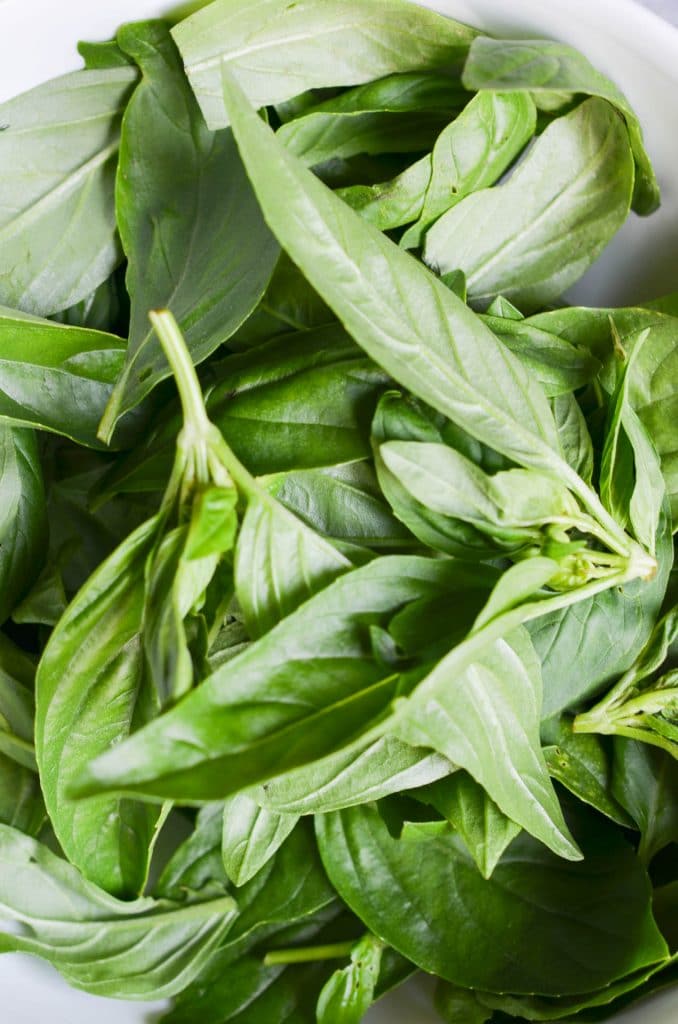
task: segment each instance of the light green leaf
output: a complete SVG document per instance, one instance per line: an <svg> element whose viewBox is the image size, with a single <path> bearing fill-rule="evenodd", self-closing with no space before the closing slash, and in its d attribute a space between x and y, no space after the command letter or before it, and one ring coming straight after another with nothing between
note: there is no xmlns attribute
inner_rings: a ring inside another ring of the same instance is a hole
<svg viewBox="0 0 678 1024"><path fill-rule="evenodd" d="M556 299L584 273L623 224L629 212L634 178L634 167L627 132L615 109L604 100L590 99L549 126L505 184L473 193L441 217L427 233L424 254L425 262L440 273L461 268L466 275L470 300L482 306L501 293L523 309L536 309Z"/></svg>
<svg viewBox="0 0 678 1024"><path fill-rule="evenodd" d="M242 886L257 874L262 867L272 858L298 822L298 815L283 813L261 807L248 793L239 793L225 800L223 811L222 857L227 876L237 886Z"/></svg>
<svg viewBox="0 0 678 1024"><path fill-rule="evenodd" d="M411 744L433 748L470 774L487 792L504 814L561 856L573 861L582 857L568 831L544 761L539 738L542 693L541 668L527 633L521 628L508 636L466 653L467 643L457 646L439 663L408 699L398 706L391 729L402 739Z"/></svg>
<svg viewBox="0 0 678 1024"><path fill-rule="evenodd" d="M355 945L351 953L351 962L349 966L335 972L322 989L317 1004L317 1024L360 1024L365 1014L373 1002L379 976L383 945L375 936L368 934Z"/></svg>
<svg viewBox="0 0 678 1024"><path fill-rule="evenodd" d="M427 228L465 196L475 191L491 186L501 177L533 135L536 128L536 110L529 93L493 93L479 93L470 100L462 112L438 137L431 156L431 174L422 210L418 220L403 236L401 243L405 248L416 248L421 245Z"/></svg>
<svg viewBox="0 0 678 1024"><path fill-rule="evenodd" d="M0 826L0 857L5 868L0 875L0 908L30 929L29 935L0 934L0 952L18 951L34 954L52 962L71 985L97 995L129 999L155 999L168 997L184 989L204 967L232 925L238 911L233 900L224 894L192 896L183 903L147 898L121 902L82 878L76 869L41 844L6 826Z"/></svg>

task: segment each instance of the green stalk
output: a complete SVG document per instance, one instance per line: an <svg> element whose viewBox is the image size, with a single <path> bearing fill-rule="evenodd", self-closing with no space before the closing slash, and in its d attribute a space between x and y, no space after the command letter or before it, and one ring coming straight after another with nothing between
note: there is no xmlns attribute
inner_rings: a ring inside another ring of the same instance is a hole
<svg viewBox="0 0 678 1024"><path fill-rule="evenodd" d="M353 949L355 942L348 942L315 947L282 949L269 952L264 958L264 965L269 966L299 964L349 958Z"/></svg>

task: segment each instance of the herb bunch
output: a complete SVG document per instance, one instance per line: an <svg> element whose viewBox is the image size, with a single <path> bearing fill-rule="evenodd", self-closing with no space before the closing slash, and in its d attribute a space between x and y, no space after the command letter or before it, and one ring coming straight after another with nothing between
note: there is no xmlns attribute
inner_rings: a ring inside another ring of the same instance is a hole
<svg viewBox="0 0 678 1024"><path fill-rule="evenodd" d="M678 951L678 623L672 522L678 515L675 415L678 399L678 298L609 310L565 305L561 295L587 270L629 216L652 214L660 196L637 118L622 93L573 49L550 41L500 40L401 0L217 0L174 25L160 20L122 26L113 42L79 45L86 67L15 98L0 108L0 429L0 859L0 907L26 929L0 935L0 951L27 951L49 960L74 987L123 999L173 998L166 1024L358 1024L375 1000L420 971L437 977L435 1008L448 1024L598 1020L674 980Z"/></svg>

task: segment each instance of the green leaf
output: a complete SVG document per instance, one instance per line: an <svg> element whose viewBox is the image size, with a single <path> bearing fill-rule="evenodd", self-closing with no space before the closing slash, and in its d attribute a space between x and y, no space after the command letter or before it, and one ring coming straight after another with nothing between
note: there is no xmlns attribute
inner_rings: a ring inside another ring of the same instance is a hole
<svg viewBox="0 0 678 1024"><path fill-rule="evenodd" d="M46 822L47 815L41 793L39 780L36 773L0 751L0 824L10 826L27 836L38 836ZM0 931L0 952L3 937Z"/></svg>
<svg viewBox="0 0 678 1024"><path fill-rule="evenodd" d="M551 40L498 40L481 36L472 45L464 68L463 79L465 87L474 90L527 89L537 98L547 98L550 92L581 93L600 97L615 105L625 118L636 166L636 180L634 188L633 209L641 215L651 214L659 205L660 196L656 178L648 155L644 147L642 133L637 117L622 92L607 78L595 69L581 53L569 46Z"/></svg>
<svg viewBox="0 0 678 1024"><path fill-rule="evenodd" d="M246 793L240 793L224 801L222 855L226 874L235 886L241 886L251 879L275 854L297 823L299 816L274 811L261 807Z"/></svg>
<svg viewBox="0 0 678 1024"><path fill-rule="evenodd" d="M401 243L405 248L415 248L421 245L426 231L430 225L465 196L494 184L501 177L533 135L536 128L536 109L528 93L488 93L479 93L470 100L462 112L438 137L431 155L431 173L421 213L417 221L403 236Z"/></svg>
<svg viewBox="0 0 678 1024"><path fill-rule="evenodd" d="M615 738L612 786L616 798L628 812L636 823L641 833L639 856L646 863L669 844L678 842L678 764L666 751L651 748L634 740Z"/></svg>
<svg viewBox="0 0 678 1024"><path fill-rule="evenodd" d="M594 818L583 820L580 838L587 857L575 866L556 857L528 835L516 838L489 880L483 879L459 838L452 833L415 844L392 838L376 807L366 806L317 817L316 825L322 859L334 887L367 927L419 966L459 986L486 990L564 995L592 991L666 956L666 946L651 916L649 882L633 851L616 831ZM507 928L511 936L511 956L506 955ZM606 942L599 940L603 928Z"/></svg>
<svg viewBox="0 0 678 1024"><path fill-rule="evenodd" d="M135 530L93 574L69 606L52 634L41 659L36 680L36 751L45 800L55 832L64 851L85 876L113 894L138 894L145 884L150 841L157 811L135 803L106 796L85 802L73 802L67 793L93 757L119 743L138 722L144 686L144 657L140 639L144 594L144 565L157 536L157 519L151 519Z"/></svg>
<svg viewBox="0 0 678 1024"><path fill-rule="evenodd" d="M261 636L315 593L351 568L351 562L330 543L263 492L251 495L236 546L235 569L236 592L249 634L254 638Z"/></svg>
<svg viewBox="0 0 678 1024"><path fill-rule="evenodd" d="M309 167L334 159L346 159L359 154L420 152L432 146L436 136L462 105L466 97L454 77L426 72L393 75L343 93L312 107L299 116L282 125L277 134L280 140Z"/></svg>
<svg viewBox="0 0 678 1024"><path fill-rule="evenodd" d="M413 164L390 180L372 185L353 185L338 189L337 194L365 220L382 231L398 228L415 220L421 213L431 175L431 158L429 154Z"/></svg>
<svg viewBox="0 0 678 1024"><path fill-rule="evenodd" d="M507 637L480 645L460 644L444 657L409 698L398 706L391 729L408 744L431 747L465 770L482 786L504 814L558 854L570 860L580 859L581 854L571 838L550 780L539 741L542 689L541 668L526 630L521 628Z"/></svg>
<svg viewBox="0 0 678 1024"><path fill-rule="evenodd" d="M537 536L542 525L577 515L578 507L568 490L552 478L531 470L516 469L488 475L453 448L438 443L392 441L380 446L379 453L386 467L417 501L436 513L463 520L509 546L520 546Z"/></svg>
<svg viewBox="0 0 678 1024"><path fill-rule="evenodd" d="M665 488L657 454L629 400L629 387L634 363L651 334L648 328L637 341L621 375L611 401L610 420L605 440L600 469L600 491L602 500L620 522L624 523L630 520L635 534L652 552L655 548L657 527L665 492Z"/></svg>
<svg viewBox="0 0 678 1024"><path fill-rule="evenodd" d="M269 492L282 504L319 533L330 538L376 549L387 548L391 550L412 545L413 541L409 534L394 517L381 494L372 466L367 459L326 468L293 471L262 480Z"/></svg>
<svg viewBox="0 0 678 1024"><path fill-rule="evenodd" d="M235 331L261 300L279 251L264 223L241 164L230 132L215 134L206 129L190 87L181 73L181 61L166 26L159 21L123 27L118 34L118 44L139 63L143 77L133 94L123 119L120 161L116 185L116 214L128 265L126 281L132 304L129 347L125 367L115 387L100 428L100 437L108 442L120 417L137 405L170 370L148 320L148 310L170 306L184 329L194 363L201 362Z"/></svg>
<svg viewBox="0 0 678 1024"><path fill-rule="evenodd" d="M422 749L409 746L393 736L387 735L374 739L359 739L337 752L267 781L258 795L263 805L279 811L298 814L323 813L377 800L392 794L427 785L449 774L454 768L446 758Z"/></svg>
<svg viewBox="0 0 678 1024"><path fill-rule="evenodd" d="M619 824L628 828L632 821L612 793L612 767L607 749L597 736L573 733L571 721L563 717L558 722L546 723L542 729L542 739L550 745L544 747L544 754L551 777L559 782L578 798Z"/></svg>
<svg viewBox="0 0 678 1024"><path fill-rule="evenodd" d="M245 787L328 754L365 732L374 718L382 713L392 699L398 677L370 658L369 625L385 621L400 607L419 598L443 593L454 584L455 567L424 558L390 556L376 560L339 578L210 676L179 705L94 762L72 786L72 796L122 789L152 796L201 801L222 798Z"/></svg>
<svg viewBox="0 0 678 1024"><path fill-rule="evenodd" d="M182 55L186 71L210 128L221 128L230 123L222 95L222 66L235 76L255 106L284 101L315 87L358 85L398 72L445 69L459 64L476 32L471 28L399 0L309 0L291 5L283 0L258 0L244 10L238 0L218 0L181 22L172 32Z"/></svg>
<svg viewBox="0 0 678 1024"><path fill-rule="evenodd" d="M228 895L192 897L181 903L145 898L123 903L83 879L76 870L41 844L5 826L0 826L0 851L5 868L0 879L0 907L12 917L28 926L31 934L23 936L0 933L0 952L20 951L34 954L50 961L72 986L99 995L133 1000L166 998L181 990L199 973L232 925L238 909Z"/></svg>
<svg viewBox="0 0 678 1024"><path fill-rule="evenodd" d="M587 484L591 485L594 469L594 456L593 445L586 421L576 398L572 393L565 393L552 399L552 409L559 435L562 450L569 464Z"/></svg>
<svg viewBox="0 0 678 1024"><path fill-rule="evenodd" d="M242 156L265 214L273 231L312 284L372 358L401 383L478 438L517 461L561 474L568 472L559 455L555 425L540 387L463 302L372 226L363 222L279 144L248 104L233 80L225 81L225 93ZM299 234L298 223L314 224L314 231Z"/></svg>
<svg viewBox="0 0 678 1024"><path fill-rule="evenodd" d="M490 878L499 861L509 845L521 831L520 826L506 817L482 787L466 771L458 771L436 782L413 794L417 799L435 808L456 829L485 879Z"/></svg>
<svg viewBox="0 0 678 1024"><path fill-rule="evenodd" d="M593 379L600 369L600 363L586 347L573 345L561 336L533 326L529 320L491 314L489 310L482 318L495 334L538 379L549 397L560 397L578 389Z"/></svg>
<svg viewBox="0 0 678 1024"><path fill-rule="evenodd" d="M383 944L372 935L368 934L356 944L351 953L351 962L349 966L335 972L322 989L317 1004L317 1024L360 1024L364 1015L373 1003L380 970Z"/></svg>
<svg viewBox="0 0 678 1024"><path fill-rule="evenodd" d="M4 622L38 577L42 566L47 544L47 523L44 486L36 436L32 430L10 426L0 420L0 492L2 496L2 506L0 510L0 623Z"/></svg>
<svg viewBox="0 0 678 1024"><path fill-rule="evenodd" d="M536 309L556 299L583 274L626 220L630 206L635 171L626 129L614 108L604 100L591 99L549 125L506 184L473 193L439 219L427 233L424 254L425 262L441 273L460 268L466 275L470 300L483 306L500 293L523 309Z"/></svg>
<svg viewBox="0 0 678 1024"><path fill-rule="evenodd" d="M52 431L87 446L102 447L97 438L97 427L116 378L123 365L125 346L123 340L113 335L89 329L59 325L49 321L23 315L13 310L0 308L0 416L10 422Z"/></svg>
<svg viewBox="0 0 678 1024"><path fill-rule="evenodd" d="M113 193L120 119L137 72L128 66L110 69L77 71L46 83L0 105L0 159L3 200L0 223L0 304L45 316L72 305L89 294L110 275L121 258L114 217Z"/></svg>
<svg viewBox="0 0 678 1024"><path fill-rule="evenodd" d="M485 1024L491 1019L492 1011L482 1006L474 992L453 986L448 983L438 983L435 994L435 1006L442 1019L448 1024Z"/></svg>
<svg viewBox="0 0 678 1024"><path fill-rule="evenodd" d="M0 753L33 771L36 770L35 756L33 744L34 722L34 702L33 691L35 668L33 661L5 635L0 633Z"/></svg>

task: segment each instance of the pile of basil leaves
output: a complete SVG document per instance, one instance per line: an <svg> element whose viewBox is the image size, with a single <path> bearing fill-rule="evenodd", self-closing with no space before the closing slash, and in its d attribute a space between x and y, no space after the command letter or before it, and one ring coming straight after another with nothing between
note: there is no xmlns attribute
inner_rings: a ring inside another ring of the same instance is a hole
<svg viewBox="0 0 678 1024"><path fill-rule="evenodd" d="M2 104L0 140L0 914L25 926L0 936L0 949L45 957L78 989L129 1000L173 998L166 1024L358 1024L373 1002L417 972L436 976L435 1006L445 1022L596 1021L676 979L678 960L678 611L671 519L678 515L678 298L618 309L575 308L561 300L630 215L651 215L660 198L637 119L621 92L575 51L552 41L501 41L401 0L218 0L171 27L161 20L123 26L113 42L80 45L85 67Z"/></svg>

